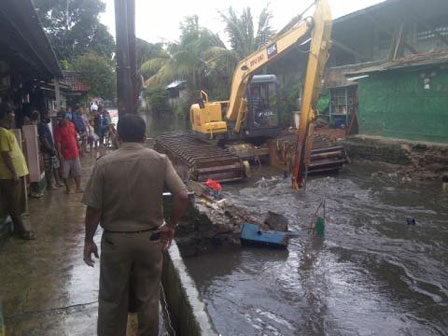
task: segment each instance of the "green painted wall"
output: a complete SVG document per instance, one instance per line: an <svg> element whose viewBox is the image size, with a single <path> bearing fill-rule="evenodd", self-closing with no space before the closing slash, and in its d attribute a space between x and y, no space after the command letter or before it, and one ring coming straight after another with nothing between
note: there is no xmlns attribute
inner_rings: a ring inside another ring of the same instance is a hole
<svg viewBox="0 0 448 336"><path fill-rule="evenodd" d="M358 114L360 134L373 135L411 140L417 140L448 143L448 67L437 66L431 69L391 71L370 74L368 78L360 80L358 90L359 101ZM424 89L424 78L430 78L430 89Z"/></svg>

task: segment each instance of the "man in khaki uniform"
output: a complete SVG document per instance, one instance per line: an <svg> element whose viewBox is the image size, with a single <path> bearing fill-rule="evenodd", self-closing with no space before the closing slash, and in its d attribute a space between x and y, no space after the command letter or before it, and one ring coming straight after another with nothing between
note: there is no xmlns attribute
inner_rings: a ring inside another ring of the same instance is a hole
<svg viewBox="0 0 448 336"><path fill-rule="evenodd" d="M136 306L139 325L139 335L158 336L158 329L160 280L162 265L162 249L168 248L174 236L174 229L185 209L188 201L188 194L184 185L176 173L170 161L166 156L144 147L146 125L141 117L134 115L125 115L118 121L117 130L121 145L119 149L99 159L88 183L82 202L87 205L86 216L86 232L84 252L84 260L88 266L93 266L92 254L98 257L97 247L92 238L100 222L104 230L101 245L98 335L116 336L126 335L127 318L129 306L129 293L131 288L136 301ZM162 197L165 186L171 192L174 199L173 212L168 224L163 225Z"/></svg>

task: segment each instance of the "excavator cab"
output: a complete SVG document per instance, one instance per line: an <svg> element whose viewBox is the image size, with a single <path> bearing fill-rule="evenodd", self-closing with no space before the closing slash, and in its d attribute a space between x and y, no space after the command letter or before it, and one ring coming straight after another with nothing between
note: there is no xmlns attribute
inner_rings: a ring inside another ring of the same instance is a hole
<svg viewBox="0 0 448 336"><path fill-rule="evenodd" d="M253 76L246 90L247 112L244 128L245 138L269 138L276 137L280 133L279 116L279 83L275 75L269 74L271 75L257 75Z"/></svg>

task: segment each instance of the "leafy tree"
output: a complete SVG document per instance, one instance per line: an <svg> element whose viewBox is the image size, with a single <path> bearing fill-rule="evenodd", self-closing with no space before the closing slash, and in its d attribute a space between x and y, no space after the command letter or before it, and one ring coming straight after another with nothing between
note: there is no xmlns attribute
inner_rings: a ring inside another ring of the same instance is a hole
<svg viewBox="0 0 448 336"><path fill-rule="evenodd" d="M161 115L161 114L170 110L170 107L168 103L169 94L165 87L160 85L145 89L143 94L150 107L151 111L157 115Z"/></svg>
<svg viewBox="0 0 448 336"><path fill-rule="evenodd" d="M116 81L113 64L110 60L93 52L89 52L76 58L73 62L72 69L80 74L80 78L89 86L89 95L100 97L107 99L114 99L116 92Z"/></svg>
<svg viewBox="0 0 448 336"><path fill-rule="evenodd" d="M112 59L112 56L115 52L115 43L114 39L108 30L106 26L102 24L98 24L94 34L91 41L88 46L88 49L84 50L84 52L93 51L98 54L108 59Z"/></svg>
<svg viewBox="0 0 448 336"><path fill-rule="evenodd" d="M280 126L285 127L291 126L293 117L292 112L298 110L299 106L298 105L298 101L301 84L296 81L289 81L280 87L279 107L278 105L279 111Z"/></svg>
<svg viewBox="0 0 448 336"><path fill-rule="evenodd" d="M94 51L104 57L111 58L115 48L115 44L113 38L110 34L105 26L99 22L99 14L105 10L105 4L100 0L33 0L38 13L39 17L59 60L66 60L71 61L78 56L90 51Z"/></svg>

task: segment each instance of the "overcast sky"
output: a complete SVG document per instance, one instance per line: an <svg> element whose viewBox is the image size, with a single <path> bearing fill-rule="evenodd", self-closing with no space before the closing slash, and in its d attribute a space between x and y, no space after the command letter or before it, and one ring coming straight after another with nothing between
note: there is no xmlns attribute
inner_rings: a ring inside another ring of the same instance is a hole
<svg viewBox="0 0 448 336"><path fill-rule="evenodd" d="M252 15L256 18L264 6L269 3L273 16L272 25L277 31L288 23L294 16L302 12L312 1L308 0L229 0L225 1L215 0L136 0L136 36L152 43L163 41L176 41L180 35L179 24L184 17L196 14L199 16L199 24L219 34L223 41L228 41L223 31L223 24L219 17L218 11L224 11L231 5L238 13L245 7L251 7ZM382 0L329 0L334 19L354 11L382 2ZM103 0L106 4L106 12L102 14L101 21L108 27L110 32L115 36L115 25L114 0Z"/></svg>

